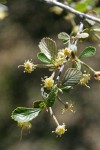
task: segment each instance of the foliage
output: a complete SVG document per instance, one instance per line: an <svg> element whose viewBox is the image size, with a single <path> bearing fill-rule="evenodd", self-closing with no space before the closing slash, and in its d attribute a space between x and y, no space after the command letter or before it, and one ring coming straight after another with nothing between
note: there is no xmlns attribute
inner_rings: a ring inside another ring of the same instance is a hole
<svg viewBox="0 0 100 150"><path fill-rule="evenodd" d="M23 107L19 107L15 109L12 114L12 119L13 119L18 122L26 122L30 121L38 116L38 115L41 110L42 109L37 108L39 109L35 108L27 108Z"/></svg>
<svg viewBox="0 0 100 150"><path fill-rule="evenodd" d="M74 2L76 1L73 0L66 0L68 4L72 5L72 7L73 5L75 9L82 12L86 12L89 8L90 9L94 8L96 4L98 1L85 0L85 1L82 0Z"/></svg>
<svg viewBox="0 0 100 150"><path fill-rule="evenodd" d="M95 55L96 53L96 48L92 46L89 46L82 50L82 51L79 55L78 53L79 49L78 46L78 42L82 41L83 42L88 38L90 34L88 31L91 31L100 32L99 28L92 28L94 24L92 25L91 29L89 28L83 29L85 28L84 23L85 22L80 22L80 24L77 32L75 34L72 30L71 34L65 33L67 32L62 32L58 34L58 38L63 41L64 47L65 48L59 49L58 50L57 46L56 42L52 39L48 37L46 37L42 38L38 46L40 51L37 55L38 60L44 64L35 64L30 60L25 61L23 65L19 65L19 67L24 67L24 72L28 73L32 73L35 69L42 68L46 68L50 71L51 75L48 77L46 76L42 78L41 91L41 99L33 102L33 108L19 107L16 108L12 113L12 119L17 122L24 126L28 121L28 123L34 119L43 111L50 112L51 118L52 116L54 120L57 126L57 127L54 132L58 135L60 136L65 133L66 129L65 128L65 124L60 125L56 117L53 113L52 108L58 100L63 106L64 110L68 110L74 113L73 109L73 105L67 102L62 101L61 97L59 96L64 93L65 91L67 95L70 90L70 92L77 86L83 86L90 87L87 85L90 78L90 73L93 74L95 79L100 80L100 72L96 71L87 64L80 59L91 57ZM85 12L90 4L90 0L88 0L84 2L86 3L77 2L75 6L75 9ZM84 72L84 68L88 68L88 73ZM71 67L66 66L70 61ZM69 3L75 3L70 0L66 2L68 2ZM92 3L91 7L93 7L95 3ZM86 21L90 23L88 19Z"/></svg>

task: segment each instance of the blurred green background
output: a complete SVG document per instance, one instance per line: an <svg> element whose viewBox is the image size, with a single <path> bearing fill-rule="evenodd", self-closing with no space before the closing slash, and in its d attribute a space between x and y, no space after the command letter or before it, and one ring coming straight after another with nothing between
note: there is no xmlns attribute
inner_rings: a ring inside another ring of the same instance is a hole
<svg viewBox="0 0 100 150"><path fill-rule="evenodd" d="M59 103L56 103L53 109L61 125L64 121L68 130L61 138L56 138L56 135L52 133L52 130L55 130L56 127L52 119L49 115L49 113L41 113L36 119L32 121L32 128L29 133L29 131L23 132L23 137L20 142L20 137L21 129L18 128L16 122L13 121L10 116L11 116L12 110L19 106L32 107L33 101L41 99L40 90L41 77L51 74L45 69L36 70L30 74L23 73L23 68L18 69L18 65L23 64L25 60L32 59L35 63L39 63L36 58L37 52L39 52L38 44L43 37L49 37L53 39L57 42L58 48L64 47L63 42L57 39L57 34L64 31L65 32L70 33L73 27L79 24L79 18L72 15L68 16L66 12L61 10L61 12L57 13L58 8L51 8L51 6L42 1L36 0L9 0L6 4L7 8L0 4L0 65L0 127L0 150L53 150L100 150L100 83L94 80L92 76L92 81L88 84L92 87L90 89L83 87L78 86L69 95L65 94L61 98L66 101L70 99L74 103L76 112L75 114L71 113L66 113L62 115L61 110L62 108ZM95 57L83 61L87 62L92 67L97 69L95 70L100 70L100 51L99 40L94 39L91 34L91 37L83 43L80 43L78 46L79 51L80 51L87 46L95 46L97 49L97 53ZM89 7L86 8L85 12L89 9L93 8L100 11L100 2L96 0L89 0ZM8 8L8 15L3 18L2 7L6 12ZM68 2L70 2L77 6L79 1L73 1L69 0Z"/></svg>

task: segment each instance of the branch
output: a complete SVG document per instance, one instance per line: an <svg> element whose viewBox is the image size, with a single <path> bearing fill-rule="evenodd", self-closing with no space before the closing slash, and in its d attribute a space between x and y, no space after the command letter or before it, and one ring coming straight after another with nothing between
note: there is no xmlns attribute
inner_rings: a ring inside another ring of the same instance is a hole
<svg viewBox="0 0 100 150"><path fill-rule="evenodd" d="M49 107L50 114L53 118L55 122L57 125L58 127L59 125L59 123L57 119L53 113L52 109L53 108Z"/></svg>
<svg viewBox="0 0 100 150"><path fill-rule="evenodd" d="M69 6L55 0L44 0L47 2L51 4L55 5L68 11L74 14L79 16L81 18L86 18L94 21L100 23L100 19L89 15L83 13L74 9Z"/></svg>

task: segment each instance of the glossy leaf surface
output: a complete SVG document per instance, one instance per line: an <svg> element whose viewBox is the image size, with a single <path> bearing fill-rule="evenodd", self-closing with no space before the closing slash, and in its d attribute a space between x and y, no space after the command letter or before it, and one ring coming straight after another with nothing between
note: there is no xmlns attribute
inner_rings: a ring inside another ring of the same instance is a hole
<svg viewBox="0 0 100 150"><path fill-rule="evenodd" d="M31 108L21 107L17 107L12 113L12 117L11 115L12 119L13 119L18 122L26 122L30 121L38 116L40 111L42 110L38 108L39 109L35 108Z"/></svg>

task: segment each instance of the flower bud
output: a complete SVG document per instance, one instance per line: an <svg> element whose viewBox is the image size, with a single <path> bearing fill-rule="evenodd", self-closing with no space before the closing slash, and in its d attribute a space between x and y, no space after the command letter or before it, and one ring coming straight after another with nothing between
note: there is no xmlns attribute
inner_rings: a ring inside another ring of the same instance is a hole
<svg viewBox="0 0 100 150"><path fill-rule="evenodd" d="M94 74L94 76L96 80L100 80L100 71L96 71Z"/></svg>

